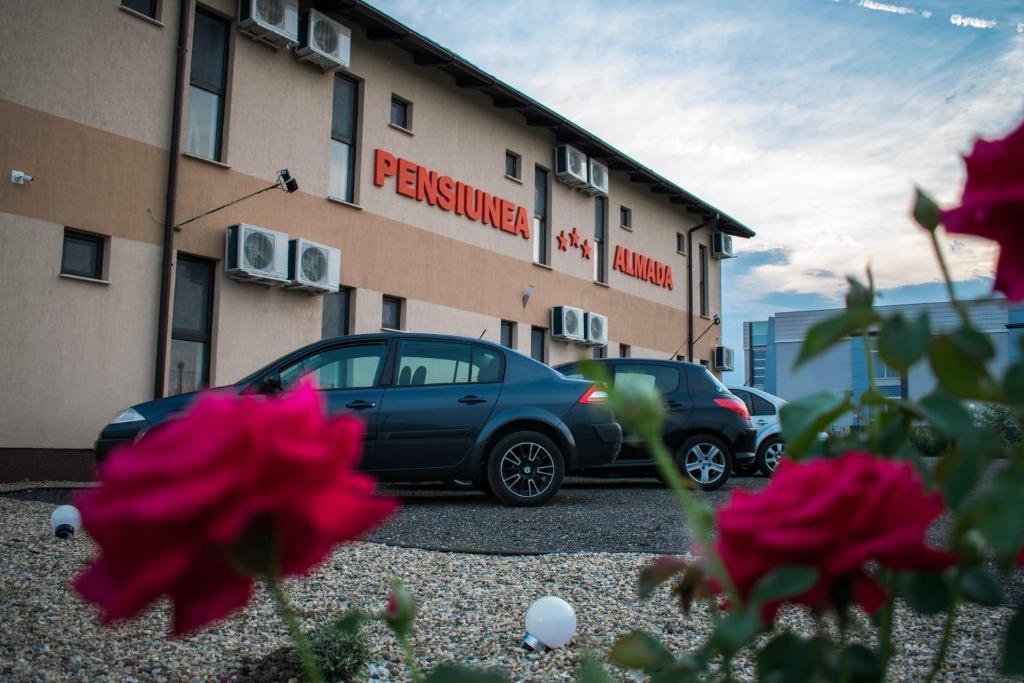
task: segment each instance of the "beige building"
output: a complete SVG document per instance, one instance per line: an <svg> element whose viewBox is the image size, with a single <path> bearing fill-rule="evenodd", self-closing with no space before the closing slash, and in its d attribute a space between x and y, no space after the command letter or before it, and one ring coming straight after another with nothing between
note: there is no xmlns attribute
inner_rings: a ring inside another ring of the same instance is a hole
<svg viewBox="0 0 1024 683"><path fill-rule="evenodd" d="M725 236L752 237L750 229L533 100L358 0L49 0L7 0L0 28L0 263L1 370L7 387L0 409L0 480L44 464L65 475L84 457L101 427L120 409L163 394L234 382L272 359L323 336L394 328L491 338L552 364L585 355L681 356L710 363L720 334L714 328L689 348L721 312L720 261L713 256ZM257 270L286 264L288 253L270 230L322 246L298 265L330 280L331 255L341 258L338 293L286 288L298 276L264 277ZM552 308L567 305L606 317L606 345L593 346L551 338ZM299 184L296 192L272 189L172 230L173 225L277 182L284 167ZM268 229L240 233L240 251L225 237L235 224ZM581 182L572 175L573 154L583 161Z"/></svg>

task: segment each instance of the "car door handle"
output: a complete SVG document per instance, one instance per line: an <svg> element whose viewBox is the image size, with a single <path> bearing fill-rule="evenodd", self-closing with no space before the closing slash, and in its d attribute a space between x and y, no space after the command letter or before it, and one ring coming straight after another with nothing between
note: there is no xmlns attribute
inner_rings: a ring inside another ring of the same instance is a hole
<svg viewBox="0 0 1024 683"><path fill-rule="evenodd" d="M763 425L768 423L767 422L767 421L762 419L758 419L760 420L754 420L755 424Z"/></svg>
<svg viewBox="0 0 1024 683"><path fill-rule="evenodd" d="M487 402L486 398L473 395L468 395L458 399L458 402L466 404L475 404Z"/></svg>
<svg viewBox="0 0 1024 683"><path fill-rule="evenodd" d="M684 404L679 401L668 401L666 404L669 409L674 409L683 408Z"/></svg>
<svg viewBox="0 0 1024 683"><path fill-rule="evenodd" d="M376 403L363 400L358 400L345 404L347 408L355 410L361 410L373 408L376 406Z"/></svg>

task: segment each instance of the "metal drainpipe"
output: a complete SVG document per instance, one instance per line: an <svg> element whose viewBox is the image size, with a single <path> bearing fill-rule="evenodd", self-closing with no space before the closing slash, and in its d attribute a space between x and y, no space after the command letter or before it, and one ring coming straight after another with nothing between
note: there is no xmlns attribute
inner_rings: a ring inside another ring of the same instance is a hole
<svg viewBox="0 0 1024 683"><path fill-rule="evenodd" d="M168 345L167 341L170 312L170 297L173 269L174 239L174 223L177 179L179 166L182 108L187 47L189 8L192 0L180 0L178 33L177 58L175 80L164 217L163 251L162 255L155 372L154 383L154 398L160 398L164 396Z"/></svg>
<svg viewBox="0 0 1024 683"><path fill-rule="evenodd" d="M693 304L693 255L692 234L698 230L713 224L719 220L720 215L717 211L713 217L689 229L687 233L687 277L688 299L688 334L687 338L688 352L687 358L689 362L693 362L694 358L694 343L693 339L694 329Z"/></svg>

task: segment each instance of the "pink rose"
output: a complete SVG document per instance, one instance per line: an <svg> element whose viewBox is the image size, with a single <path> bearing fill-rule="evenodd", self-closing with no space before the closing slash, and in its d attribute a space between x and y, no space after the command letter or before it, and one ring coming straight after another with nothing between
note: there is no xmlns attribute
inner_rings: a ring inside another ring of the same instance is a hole
<svg viewBox="0 0 1024 683"><path fill-rule="evenodd" d="M868 612L875 612L887 596L866 570L865 563L873 561L884 567L899 570L943 570L957 561L953 554L926 546L925 531L944 508L940 496L924 492L921 480L909 464L877 458L869 454L851 451L836 459L820 459L802 463L783 461L767 487L759 492L736 491L717 514L719 537L716 548L740 595L746 599L759 579L781 566L815 567L820 574L814 587L791 601L819 608L832 607L832 590L847 582L852 592L852 600ZM773 620L778 603L765 606L764 619Z"/></svg>
<svg viewBox="0 0 1024 683"><path fill-rule="evenodd" d="M351 417L324 418L321 397L311 383L305 383L282 397L242 396L213 392L200 396L185 415L151 432L137 443L117 451L100 469L101 486L77 497L84 527L101 548L97 558L76 580L75 587L84 598L101 606L103 623L134 616L163 595L169 597L174 607L174 634L193 631L244 606L251 596L254 572L272 571L278 576L305 574L323 559L336 544L357 538L386 519L397 508L394 500L375 496L373 479L354 470L360 457L362 424ZM244 549L237 544L245 533ZM265 569L252 569L254 561Z"/></svg>
<svg viewBox="0 0 1024 683"><path fill-rule="evenodd" d="M1012 301L1024 300L1024 121L1016 130L1001 140L977 140L970 155L965 158L967 177L959 207L941 213L941 219L948 232L981 236L998 242L1000 246L994 288L1002 292Z"/></svg>

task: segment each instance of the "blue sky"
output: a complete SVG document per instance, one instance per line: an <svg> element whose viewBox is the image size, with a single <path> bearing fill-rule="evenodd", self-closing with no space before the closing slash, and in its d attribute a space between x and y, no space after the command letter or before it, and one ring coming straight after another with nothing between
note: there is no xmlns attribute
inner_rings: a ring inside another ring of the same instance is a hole
<svg viewBox="0 0 1024 683"><path fill-rule="evenodd" d="M376 6L569 118L757 230L756 239L736 242L739 257L725 264L723 343L741 350L741 323L782 310L840 305L847 274L862 274L869 263L887 303L940 300L945 296L927 239L906 217L914 185L922 185L944 204L954 203L964 176L960 159L976 136L1002 136L1024 116L1024 0L688 0L675 2L587 0L501 2L482 0L373 0ZM982 296L989 292L995 251L984 241L958 238L947 244L953 273L966 297Z"/></svg>

